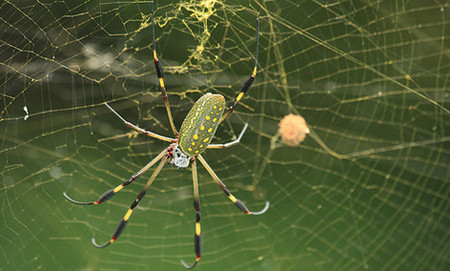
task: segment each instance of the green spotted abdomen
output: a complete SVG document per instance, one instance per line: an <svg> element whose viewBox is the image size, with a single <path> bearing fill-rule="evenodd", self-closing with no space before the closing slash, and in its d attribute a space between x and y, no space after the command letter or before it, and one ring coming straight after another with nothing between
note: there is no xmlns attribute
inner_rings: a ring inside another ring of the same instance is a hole
<svg viewBox="0 0 450 271"><path fill-rule="evenodd" d="M179 136L179 147L183 153L191 157L196 156L203 152L210 143L215 134L219 123L224 111L225 105L225 101L223 96L219 94L215 94L207 93L200 98L194 105L187 115L182 124Z"/></svg>

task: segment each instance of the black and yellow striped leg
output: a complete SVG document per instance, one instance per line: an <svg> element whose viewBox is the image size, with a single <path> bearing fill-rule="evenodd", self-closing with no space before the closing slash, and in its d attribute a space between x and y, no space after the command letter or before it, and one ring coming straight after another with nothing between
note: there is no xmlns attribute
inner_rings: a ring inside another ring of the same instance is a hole
<svg viewBox="0 0 450 271"><path fill-rule="evenodd" d="M137 131L150 137L153 137L158 139L161 140L169 142L174 142L174 139L151 132L143 129L131 123L126 120L119 114L110 106L105 102L104 104L117 116L129 127Z"/></svg>
<svg viewBox="0 0 450 271"><path fill-rule="evenodd" d="M259 18L257 18L257 37L256 44L255 63L254 68L252 73L249 79L245 82L240 91L233 104L228 110L222 117L220 121L221 122L222 122L232 113L234 109L247 91L249 90L256 76L257 70L258 56L259 36Z"/></svg>
<svg viewBox="0 0 450 271"><path fill-rule="evenodd" d="M145 186L138 195L123 218L120 221L114 232L112 237L106 244L102 245L97 244L94 237L93 239L92 237L92 242L95 246L99 248L103 248L109 245L115 241L122 233L125 228L134 209L138 204L144 196L149 188L156 177L160 172L166 163L168 159L168 156L164 156L158 166L155 170Z"/></svg>
<svg viewBox="0 0 450 271"><path fill-rule="evenodd" d="M240 200L232 195L226 187L224 183L223 183L204 159L201 155L198 155L197 158L202 164L210 174L223 191L234 204L241 210L246 214L251 215L259 215L265 213L268 209L270 204L269 201L266 201L265 207L261 210L257 212L253 212L249 210L245 204Z"/></svg>
<svg viewBox="0 0 450 271"><path fill-rule="evenodd" d="M198 186L198 182L196 162L194 158L192 161L192 172L194 192L194 206L196 214L195 234L194 237L195 248L196 258L195 262L191 265L187 265L184 260L181 260L181 264L182 263L184 267L189 269L194 268L200 259L201 258L202 248L202 237L200 221L201 217L200 210L199 191Z"/></svg>
<svg viewBox="0 0 450 271"><path fill-rule="evenodd" d="M168 116L170 125L173 132L176 137L178 136L178 132L174 124L172 115L168 98L163 77L163 72L161 66L159 65L159 61L157 57L156 48L155 28L154 23L153 2L152 4L152 27L153 43L154 49L153 47L153 52L154 64L159 82L159 84L162 95L164 101Z"/></svg>
<svg viewBox="0 0 450 271"><path fill-rule="evenodd" d="M167 149L165 149L156 157L145 166L137 172L131 176L128 180L124 182L120 185L114 188L107 191L103 194L101 195L97 201L87 202L81 202L74 200L68 196L64 191L63 195L67 198L66 199L75 204L82 205L96 205L101 203L109 199L115 194L120 191L123 187L128 185L130 184L136 179L150 168L165 155L168 153Z"/></svg>

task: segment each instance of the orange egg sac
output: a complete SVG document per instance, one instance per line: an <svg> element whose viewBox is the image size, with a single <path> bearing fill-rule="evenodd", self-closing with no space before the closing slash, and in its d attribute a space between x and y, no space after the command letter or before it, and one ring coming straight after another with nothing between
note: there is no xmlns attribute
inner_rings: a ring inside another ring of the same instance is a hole
<svg viewBox="0 0 450 271"><path fill-rule="evenodd" d="M310 130L307 125L305 119L301 116L293 114L289 114L284 117L279 123L279 133L281 136L282 141L286 144L290 146L294 146L298 145L303 142L307 134L309 134Z"/></svg>

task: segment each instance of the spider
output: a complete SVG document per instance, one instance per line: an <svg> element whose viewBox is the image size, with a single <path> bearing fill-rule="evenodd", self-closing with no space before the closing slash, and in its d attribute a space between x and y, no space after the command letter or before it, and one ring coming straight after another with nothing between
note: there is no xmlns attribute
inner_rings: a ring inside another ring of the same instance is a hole
<svg viewBox="0 0 450 271"><path fill-rule="evenodd" d="M243 96L249 89L256 76L257 67L259 36L259 22L257 18L257 33L256 42L255 65L251 76L243 85L234 102L224 114L225 102L223 95L208 93L202 96L194 105L183 122L179 133L175 127L164 82L162 69L157 58L154 20L152 4L152 21L153 51L154 64L170 125L174 134L174 138L163 136L143 129L127 121L108 104L104 104L129 127L147 136L171 143L169 147L165 149L145 166L120 185L107 191L95 201L89 202L82 202L74 200L64 192L64 196L71 202L80 205L97 205L103 203L125 187L130 184L159 161L158 165L142 190L133 202L124 216L119 222L111 238L107 243L100 245L92 237L92 242L96 247L105 248L116 240L123 232L135 207L138 205L157 176L163 168L165 164L170 163L178 168L186 168L191 162L194 194L194 205L196 216L194 243L196 258L194 263L190 266L181 260L182 265L189 269L195 267L201 258L202 250L202 235L200 223L201 218L197 171L197 159L203 165L228 198L241 210L247 215L259 215L265 213L270 206L267 200L264 208L257 212L251 212L242 201L233 196L206 161L201 154L207 149L221 149L230 147L239 143L248 126L246 123L236 140L223 144L210 144L218 126L222 122L230 115Z"/></svg>

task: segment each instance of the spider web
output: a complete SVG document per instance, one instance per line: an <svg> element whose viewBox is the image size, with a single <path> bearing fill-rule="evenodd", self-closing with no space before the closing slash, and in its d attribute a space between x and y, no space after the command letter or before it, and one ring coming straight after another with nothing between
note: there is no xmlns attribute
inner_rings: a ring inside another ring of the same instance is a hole
<svg viewBox="0 0 450 271"><path fill-rule="evenodd" d="M242 83L251 74L256 36L256 16L260 18L261 30L258 74L255 83L230 118L220 126L213 142L221 143L233 140L248 121L249 127L240 144L225 150L208 150L204 157L232 192L254 210L262 208L266 199L272 204L263 216L245 216L233 206L203 168L199 165L199 175L204 247L199 270L449 270L450 121L449 116L449 4L445 1L205 1L158 1L155 12L158 53L163 66L175 123L178 129L194 101L206 92L221 93L230 105ZM99 206L77 206L65 201L63 191L80 201L94 200L105 191L128 179L168 144L134 133L102 104L106 101L129 121L156 133L172 136L152 62L151 1L10 1L0 3L0 204L0 270L181 270L180 259L193 262L194 213L191 171L166 166L134 213L123 235L111 247L101 250L91 246L91 236L100 243L108 241L117 224L151 174L151 170L107 202ZM287 147L277 140L278 121L289 112L304 115L312 132L301 146Z"/></svg>

